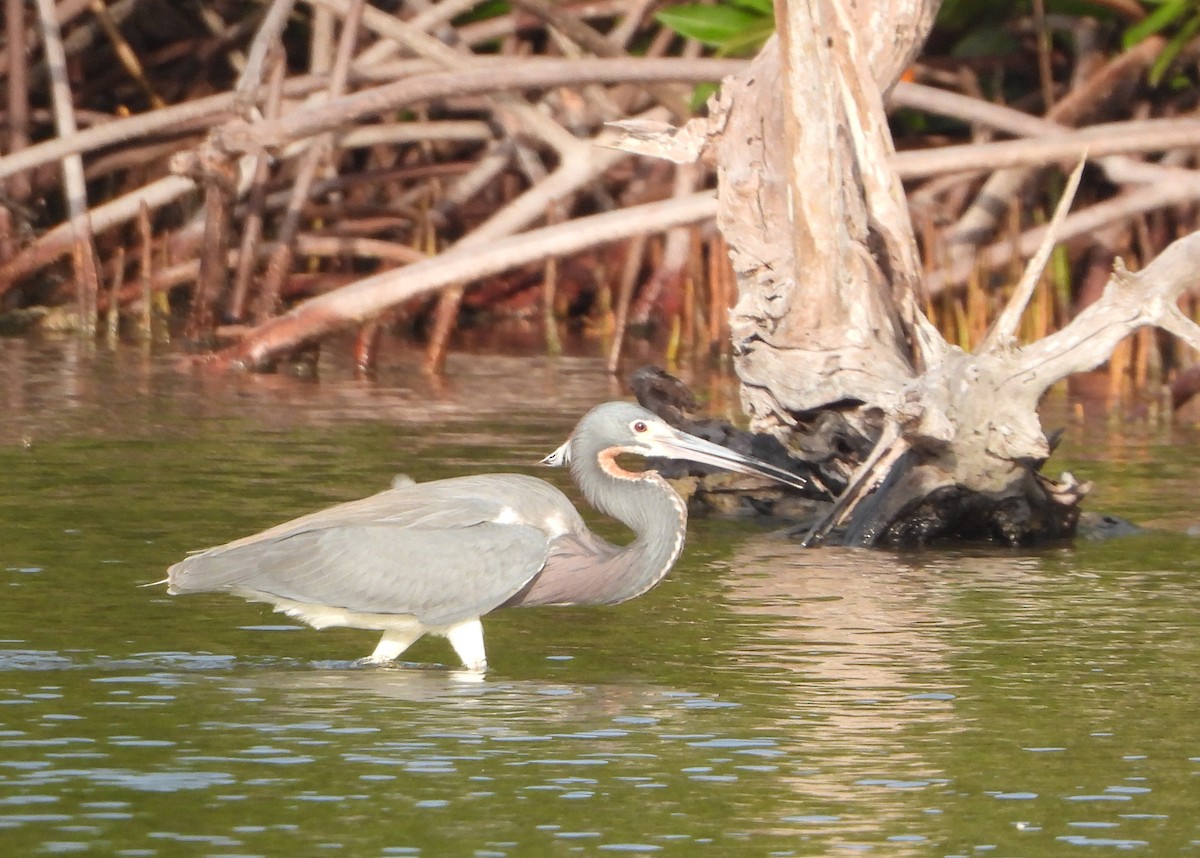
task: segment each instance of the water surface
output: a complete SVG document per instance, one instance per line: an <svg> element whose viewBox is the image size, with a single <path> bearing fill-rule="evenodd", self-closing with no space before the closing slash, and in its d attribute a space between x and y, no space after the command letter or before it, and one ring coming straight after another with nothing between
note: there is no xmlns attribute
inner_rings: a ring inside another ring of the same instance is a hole
<svg viewBox="0 0 1200 858"><path fill-rule="evenodd" d="M1200 542L1184 533L1199 522L1200 444L1194 431L1162 425L1072 423L1049 471L1069 469L1099 486L1090 506L1154 525L1140 537L1032 552L972 550L901 553L799 549L758 525L742 522L693 521L685 556L665 583L642 599L614 608L509 610L484 620L492 669L482 682L458 674L446 642L426 639L408 653L423 668L362 670L349 663L374 648L373 632L304 630L265 607L222 596L167 597L161 588L142 588L188 550L227 540L324 505L376 491L399 471L423 480L483 470L523 470L565 484L562 473L532 469L590 404L618 395L594 361L456 357L448 383L436 388L400 362L368 382L326 371L321 382L282 377L210 378L134 352L81 356L74 345L0 341L0 845L8 855L85 852L120 855L725 855L1192 855L1200 853ZM622 538L620 526L588 514L607 537Z"/></svg>

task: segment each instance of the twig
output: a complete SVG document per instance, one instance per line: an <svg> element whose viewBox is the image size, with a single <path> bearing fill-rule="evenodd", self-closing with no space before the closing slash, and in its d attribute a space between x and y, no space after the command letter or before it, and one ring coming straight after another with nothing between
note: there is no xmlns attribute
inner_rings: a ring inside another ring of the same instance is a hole
<svg viewBox="0 0 1200 858"><path fill-rule="evenodd" d="M142 302L140 320L140 334L148 343L152 338L152 308L154 277L153 266L153 236L149 208L143 203L139 209L137 222L140 239L140 261L139 270ZM114 296L114 301L119 301L119 296Z"/></svg>
<svg viewBox="0 0 1200 858"><path fill-rule="evenodd" d="M479 4L477 0L442 0L431 4L407 21L407 25L421 32L429 32L441 27L455 17L469 11ZM382 39L359 54L355 61L356 67L369 66L384 62L398 52L400 45L396 40Z"/></svg>
<svg viewBox="0 0 1200 858"><path fill-rule="evenodd" d="M260 25L250 50L245 68L238 81L234 91L234 109L244 114L251 108L257 98L258 91L265 72L269 53L279 41L294 4L294 0L272 0L268 13Z"/></svg>
<svg viewBox="0 0 1200 858"><path fill-rule="evenodd" d="M102 0L91 0L90 9L113 47L114 52L133 80L137 83L154 109L164 108L165 103L147 78L136 53L122 34L109 9Z"/></svg>
<svg viewBox="0 0 1200 858"><path fill-rule="evenodd" d="M114 270L109 288L108 303L105 329L107 342L110 348L116 347L119 331L119 290L124 278L124 263L126 251L124 245L117 247L113 264Z"/></svg>
<svg viewBox="0 0 1200 858"><path fill-rule="evenodd" d="M198 120L213 124L233 118L231 110L233 103L232 92L202 98L123 119L118 119L77 132L69 136L58 137L0 157L0 179L15 175L42 165L130 140L139 139ZM307 85L312 86L314 82L306 81Z"/></svg>
<svg viewBox="0 0 1200 858"><path fill-rule="evenodd" d="M334 38L335 18L331 9L317 5L312 11L309 56L309 71L313 74L327 74L333 65L336 42Z"/></svg>
<svg viewBox="0 0 1200 858"><path fill-rule="evenodd" d="M1028 262L1021 279L1015 288L1009 301L996 320L992 328L977 349L976 353L984 353L1010 347L1014 340L1019 323L1058 239L1058 233L1074 199L1087 161L1086 155L1080 161L1069 177L1051 220L1046 226L1040 246Z"/></svg>
<svg viewBox="0 0 1200 858"><path fill-rule="evenodd" d="M76 295L80 324L84 331L95 331L95 311L99 286L98 273L88 217L88 207L82 159L76 155L64 159L62 167L71 227L75 246L74 257L76 261ZM51 88L56 128L60 136L75 134L76 128L74 112L61 36L56 18L53 0L36 0L41 23L45 56L50 72Z"/></svg>
<svg viewBox="0 0 1200 858"><path fill-rule="evenodd" d="M231 240L232 208L237 189L236 168L229 159L215 155L210 147L204 146L196 160L197 175L205 187L203 243L196 291L191 303L185 336L193 342L200 342L208 339L213 329L216 303L224 292L228 280L227 253Z"/></svg>
<svg viewBox="0 0 1200 858"><path fill-rule="evenodd" d="M615 374L618 368L626 330L631 300L642 264L647 239L644 234L635 237L628 242L625 261L619 286L612 340L606 365L607 372Z"/></svg>

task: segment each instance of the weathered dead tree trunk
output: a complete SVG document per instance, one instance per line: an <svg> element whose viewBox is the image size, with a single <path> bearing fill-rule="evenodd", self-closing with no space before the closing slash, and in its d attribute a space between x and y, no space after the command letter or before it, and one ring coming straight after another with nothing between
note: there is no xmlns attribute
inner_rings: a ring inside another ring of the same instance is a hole
<svg viewBox="0 0 1200 858"><path fill-rule="evenodd" d="M1200 278L1200 233L1179 240L1137 276L1118 265L1102 297L1061 331L1029 346L1017 346L1013 334L1044 260L1027 277L974 354L946 343L916 306L922 271L902 189L887 160L893 153L883 98L920 47L937 9L936 0L887 0L858 4L844 0L791 0L775 4L778 34L746 71L727 79L708 116L672 133L632 126L625 147L683 162L706 150L719 169L719 223L729 246L741 296L732 314L735 362L745 407L757 429L769 430L798 446L826 450L827 466L849 473L849 488L808 537L814 543L835 529L847 544L914 543L945 535L999 539L1013 544L1071 534L1086 487L1065 474L1057 483L1037 474L1051 449L1036 412L1040 397L1055 381L1103 363L1120 340L1139 327L1156 324L1200 348L1200 328L1180 312L1175 301Z"/></svg>

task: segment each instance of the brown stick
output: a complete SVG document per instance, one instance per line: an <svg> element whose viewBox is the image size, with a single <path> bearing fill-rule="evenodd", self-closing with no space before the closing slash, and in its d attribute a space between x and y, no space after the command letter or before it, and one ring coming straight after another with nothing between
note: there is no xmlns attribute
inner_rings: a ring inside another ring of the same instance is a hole
<svg viewBox="0 0 1200 858"><path fill-rule="evenodd" d="M269 55L275 46L279 44L282 32L294 5L294 0L272 0L270 8L259 27L247 58L246 66L237 83L234 94L235 100L234 109L243 114L250 110L257 98L259 88L267 67Z"/></svg>
<svg viewBox="0 0 1200 858"><path fill-rule="evenodd" d="M606 365L607 371L611 374L616 373L619 366L628 320L631 301L644 255L646 244L646 235L639 235L627 242L625 262L620 283L615 315L613 338Z"/></svg>
<svg viewBox="0 0 1200 858"><path fill-rule="evenodd" d="M245 216L242 223L242 239L228 309L228 317L235 322L241 322L244 318L250 282L256 270L257 250L262 236L264 211L267 197L267 184L270 174L270 159L264 154L257 156ZM277 117L280 113L282 87L286 70L286 62L281 49L273 55L263 114L269 119Z"/></svg>
<svg viewBox="0 0 1200 858"><path fill-rule="evenodd" d="M217 156L199 162L205 186L204 230L199 277L184 336L196 343L209 340L214 329L216 303L224 292L228 279L226 260L230 241L232 207L236 191L235 175L236 167L231 167L227 159Z"/></svg>
<svg viewBox="0 0 1200 858"><path fill-rule="evenodd" d="M1029 262L1021 279L1013 290L1010 299L977 349L977 354L1013 347L1018 326L1057 240L1058 233L1075 197L1086 162L1084 157L1070 176L1050 222L1046 225L1043 241Z"/></svg>
<svg viewBox="0 0 1200 858"><path fill-rule="evenodd" d="M139 274L142 300L139 332L142 338L148 342L152 336L152 308L154 277L153 266L153 236L149 209L144 203L139 210L137 221L140 243ZM119 301L119 296L114 296L114 301Z"/></svg>
<svg viewBox="0 0 1200 858"><path fill-rule="evenodd" d="M332 137L323 134L319 139L313 141L301 157L287 207L277 235L278 245L268 265L255 315L256 321L260 323L277 312L283 280L292 267L293 244L300 227L301 217L317 172L329 156L332 149ZM349 66L362 16L365 0L350 0L350 7L344 20L331 75L329 90L329 98L336 98L344 92L348 78Z"/></svg>
<svg viewBox="0 0 1200 858"><path fill-rule="evenodd" d="M8 40L7 71L7 122L9 126L8 151L14 153L25 149L29 142L29 114L27 64L27 47L25 39L24 0L5 0L5 23ZM28 176L18 175L10 178L7 184L7 192L12 199L22 203L28 200L31 193L31 183Z"/></svg>
<svg viewBox="0 0 1200 858"><path fill-rule="evenodd" d="M102 0L90 0L89 7L111 44L116 55L130 76L138 85L153 108L158 109L164 107L165 103L146 77L141 63L136 53L121 32L109 9Z"/></svg>

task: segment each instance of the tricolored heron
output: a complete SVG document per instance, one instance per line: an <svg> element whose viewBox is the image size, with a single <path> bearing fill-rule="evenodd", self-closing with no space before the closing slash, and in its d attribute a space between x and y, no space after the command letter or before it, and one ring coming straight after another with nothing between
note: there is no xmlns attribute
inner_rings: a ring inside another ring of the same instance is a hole
<svg viewBox="0 0 1200 858"><path fill-rule="evenodd" d="M402 485L290 521L254 535L199 552L170 567L167 578L171 595L220 590L265 603L317 629L341 625L384 632L367 664L390 663L425 633L446 636L468 670L487 669L480 617L500 607L544 605L609 605L640 596L660 582L680 555L685 539L687 511L684 501L656 471L628 471L616 461L621 453L706 463L804 488L803 478L679 431L638 405L611 401L586 413L568 440L542 463L568 467L584 496L594 507L626 524L636 535L631 544L619 548L590 532L566 496L547 482L520 474L486 474Z"/></svg>

